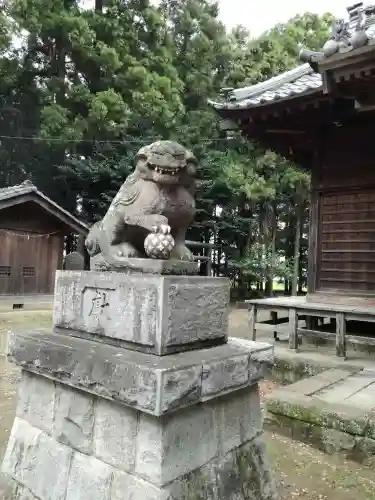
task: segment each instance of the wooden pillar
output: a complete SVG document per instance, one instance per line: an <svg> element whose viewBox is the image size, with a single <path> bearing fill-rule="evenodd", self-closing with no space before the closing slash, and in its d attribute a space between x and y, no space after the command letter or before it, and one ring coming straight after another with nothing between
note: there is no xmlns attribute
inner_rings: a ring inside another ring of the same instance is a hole
<svg viewBox="0 0 375 500"><path fill-rule="evenodd" d="M290 328L289 337L289 348L294 350L298 352L299 348L298 347L298 315L296 309L291 308L290 310L289 308L289 330Z"/></svg>
<svg viewBox="0 0 375 500"><path fill-rule="evenodd" d="M346 351L346 321L344 313L337 313L336 316L336 355L339 357L343 357L346 359L347 352Z"/></svg>
<svg viewBox="0 0 375 500"><path fill-rule="evenodd" d="M253 341L256 341L256 333L257 313L257 305L253 304L249 309L248 318L250 330L250 334Z"/></svg>

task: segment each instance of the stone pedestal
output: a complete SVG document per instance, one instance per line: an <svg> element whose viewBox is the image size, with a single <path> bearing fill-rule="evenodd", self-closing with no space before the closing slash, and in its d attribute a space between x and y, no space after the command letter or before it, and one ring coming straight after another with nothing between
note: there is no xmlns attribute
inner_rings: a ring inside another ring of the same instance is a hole
<svg viewBox="0 0 375 500"><path fill-rule="evenodd" d="M118 273L60 272L57 277L53 332L49 335L38 331L10 336L10 358L22 368L17 412L2 469L10 478L12 499L34 500L273 500L277 498L262 439L262 419L257 382L263 377L265 368L274 361L272 346L236 339L227 339L227 328L229 291L227 280L203 277L122 276Z"/></svg>

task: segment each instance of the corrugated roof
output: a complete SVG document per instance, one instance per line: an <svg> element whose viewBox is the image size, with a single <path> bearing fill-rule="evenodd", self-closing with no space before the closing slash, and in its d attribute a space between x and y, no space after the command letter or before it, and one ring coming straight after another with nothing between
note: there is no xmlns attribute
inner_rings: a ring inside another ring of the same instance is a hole
<svg viewBox="0 0 375 500"><path fill-rule="evenodd" d="M223 102L209 101L217 110L226 109L231 110L257 107L290 98L302 96L313 91L318 91L322 90L322 79L320 74L315 72L308 63L265 81L252 86L230 91L227 96L227 100Z"/></svg>
<svg viewBox="0 0 375 500"><path fill-rule="evenodd" d="M41 192L37 188L31 181L26 181L21 184L9 187L4 188L0 188L0 202L10 199L24 196L30 194L34 194L38 198L39 198L51 206L58 212L64 216L65 220L68 219L72 225L82 229L82 231L86 232L90 229L86 224L78 219L69 212L60 206Z"/></svg>

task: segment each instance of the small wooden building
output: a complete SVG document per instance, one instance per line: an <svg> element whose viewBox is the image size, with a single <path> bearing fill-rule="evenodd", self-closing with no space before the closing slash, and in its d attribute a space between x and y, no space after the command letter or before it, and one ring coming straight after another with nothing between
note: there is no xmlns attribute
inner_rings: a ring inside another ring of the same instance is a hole
<svg viewBox="0 0 375 500"><path fill-rule="evenodd" d="M84 236L89 232L87 226L43 194L31 182L27 181L20 185L0 189L0 295L14 295L49 294L53 293L56 270L62 268L65 237L72 233Z"/></svg>
<svg viewBox="0 0 375 500"><path fill-rule="evenodd" d="M301 56L305 64L262 83L250 87L227 91L226 99L212 104L220 115L225 129L240 129L244 134L297 163L303 168L311 171L312 179L310 235L309 242L308 298L295 304L289 299L287 306L291 312L293 325L297 328L294 313L312 307L314 314L323 310L336 320L341 337L345 331L345 321L355 320L348 315L336 316L356 306L356 320L375 321L375 68L375 8L357 4L348 8L349 18L347 22L340 21L333 28L332 37L319 52L302 51ZM296 338L290 342L296 348ZM343 349L338 346L338 351L342 353Z"/></svg>

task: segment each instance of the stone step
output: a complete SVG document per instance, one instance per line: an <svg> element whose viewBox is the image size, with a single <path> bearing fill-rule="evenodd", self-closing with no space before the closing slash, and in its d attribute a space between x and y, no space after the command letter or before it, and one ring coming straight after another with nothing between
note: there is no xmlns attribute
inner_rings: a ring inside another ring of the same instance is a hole
<svg viewBox="0 0 375 500"><path fill-rule="evenodd" d="M280 389L266 397L266 403L267 415L264 423L269 429L309 444L329 453L341 453L347 458L371 465L375 464L375 414L372 410L374 406L375 387L373 381L374 373L368 370L354 372L333 369L310 378Z"/></svg>

